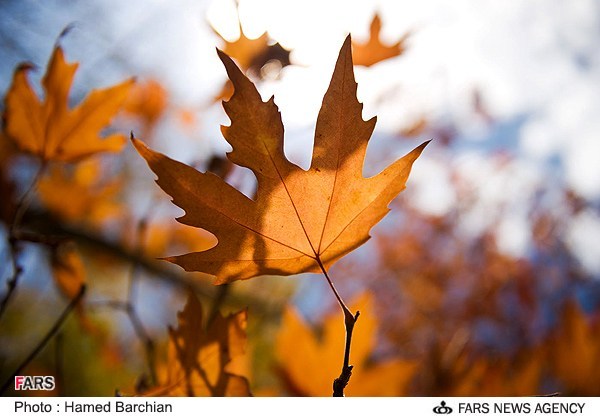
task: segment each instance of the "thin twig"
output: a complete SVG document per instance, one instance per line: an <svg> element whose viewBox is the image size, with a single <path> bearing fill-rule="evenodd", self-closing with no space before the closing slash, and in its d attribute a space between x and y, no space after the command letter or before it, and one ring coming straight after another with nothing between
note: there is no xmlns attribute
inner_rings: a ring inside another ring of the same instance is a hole
<svg viewBox="0 0 600 418"><path fill-rule="evenodd" d="M31 198L39 180L45 171L46 166L46 162L42 162L31 183L28 188L19 200L14 211L13 218L8 230L9 249L12 267L12 275L7 281L7 292L0 303L0 318L2 318L7 306L15 291L20 277L24 269L18 264L17 260L20 250L17 235L18 230L24 215L28 208L31 202Z"/></svg>
<svg viewBox="0 0 600 418"><path fill-rule="evenodd" d="M23 217L28 208L31 203L31 199L33 195L33 192L36 188L39 180L45 172L46 166L46 162L42 162L39 167L33 179L28 188L19 200L16 206L12 221L9 228L9 236L13 236L15 230L19 227Z"/></svg>
<svg viewBox="0 0 600 418"><path fill-rule="evenodd" d="M4 393L14 382L14 377L20 374L25 367L40 353L47 344L59 330L71 312L77 305L85 294L86 286L82 285L78 293L69 303L63 311L53 326L35 348L17 368L15 371L2 386L0 390L0 394Z"/></svg>
<svg viewBox="0 0 600 418"><path fill-rule="evenodd" d="M14 293L20 276L23 270L21 266L17 263L17 259L19 251L18 242L13 236L9 236L9 250L11 259L12 271L12 276L8 279L6 283L7 287L7 292L0 303L0 318L2 317L5 311L9 301Z"/></svg>
<svg viewBox="0 0 600 418"><path fill-rule="evenodd" d="M155 344L153 339L149 335L133 306L129 302L126 312L133 327L134 331L144 346L144 350L146 358L147 365L150 375L151 384L155 384L157 380L155 356Z"/></svg>
<svg viewBox="0 0 600 418"><path fill-rule="evenodd" d="M350 362L350 351L352 335L355 324L360 314L359 310L353 315L337 291L324 266L319 258L317 257L317 262L321 269L342 310L344 314L344 322L346 334L344 356L343 366L339 377L334 380L333 385L333 397L344 397L344 390L348 383L352 374L353 366L349 364Z"/></svg>

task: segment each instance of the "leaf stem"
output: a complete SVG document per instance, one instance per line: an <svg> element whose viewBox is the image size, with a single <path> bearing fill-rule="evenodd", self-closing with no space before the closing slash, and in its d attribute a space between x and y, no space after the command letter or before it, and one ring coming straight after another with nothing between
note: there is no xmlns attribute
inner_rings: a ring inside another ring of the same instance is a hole
<svg viewBox="0 0 600 418"><path fill-rule="evenodd" d="M344 314L344 321L346 334L344 356L343 366L339 377L334 380L333 385L333 397L343 397L345 388L349 382L352 372L353 366L349 364L350 362L350 350L353 330L360 313L358 310L354 315L344 302L335 287L319 257L317 257L316 260L337 300Z"/></svg>
<svg viewBox="0 0 600 418"><path fill-rule="evenodd" d="M82 285L78 293L69 303L49 331L22 363L17 368L13 374L6 380L0 389L0 394L4 393L14 381L14 377L20 374L25 367L38 355L47 344L59 330L71 312L77 305L84 295L86 290L86 286Z"/></svg>

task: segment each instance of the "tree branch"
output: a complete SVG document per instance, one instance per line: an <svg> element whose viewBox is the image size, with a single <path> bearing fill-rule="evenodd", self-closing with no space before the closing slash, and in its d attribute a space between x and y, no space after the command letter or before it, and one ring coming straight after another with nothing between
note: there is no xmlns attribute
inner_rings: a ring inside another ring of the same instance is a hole
<svg viewBox="0 0 600 418"><path fill-rule="evenodd" d="M345 323L346 335L345 346L344 361L341 372L339 377L334 380L333 385L333 397L343 397L345 388L349 382L352 372L353 366L349 364L349 358L352 334L354 326L361 312L357 311L355 315L354 314L349 321L347 316L345 319Z"/></svg>
<svg viewBox="0 0 600 418"><path fill-rule="evenodd" d="M191 288L199 295L214 300L220 291L218 286L214 286L189 274L183 274L172 268L167 262L151 259L137 251L128 248L118 242L110 240L94 232L65 224L45 212L28 213L23 222L31 231L21 233L19 237L24 241L30 241L49 245L66 240L73 240L81 245L116 257L125 262L136 264L148 273L150 278L170 283L184 290ZM242 293L238 291L233 292L233 286L227 294L228 303L250 306L254 312L260 312L266 316L279 316L282 307L270 301L251 294Z"/></svg>
<svg viewBox="0 0 600 418"><path fill-rule="evenodd" d="M319 258L317 257L317 261L344 314L344 322L346 334L344 355L344 359L341 371L340 376L333 381L333 397L343 397L345 388L349 382L352 372L353 366L349 364L351 342L354 326L360 314L359 310L353 315L337 291L324 266Z"/></svg>

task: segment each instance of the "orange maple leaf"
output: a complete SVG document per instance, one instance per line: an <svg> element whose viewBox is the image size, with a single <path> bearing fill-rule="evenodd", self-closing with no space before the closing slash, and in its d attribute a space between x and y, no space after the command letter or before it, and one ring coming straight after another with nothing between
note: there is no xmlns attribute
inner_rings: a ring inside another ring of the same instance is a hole
<svg viewBox="0 0 600 418"><path fill-rule="evenodd" d="M260 37L252 39L247 37L238 18L239 36L235 41L229 41L222 37L220 33L213 27L213 32L224 42L223 52L235 60L242 70L250 72L262 78L264 77L262 70L265 65L269 62L278 62L282 68L290 64L290 51L284 48L278 43L271 44L269 34L265 31ZM229 99L233 92L233 87L231 81L227 80L224 84L221 89L214 98L215 102Z"/></svg>
<svg viewBox="0 0 600 418"><path fill-rule="evenodd" d="M269 48L267 32L265 32L259 37L254 39L248 38L245 34L240 23L239 28L240 35L238 39L234 41L228 41L221 37L221 35L216 32L218 36L222 38L225 44L223 50L226 53L237 60L240 66L245 69L249 69L256 56L263 54Z"/></svg>
<svg viewBox="0 0 600 418"><path fill-rule="evenodd" d="M246 340L247 314L246 309L225 318L218 313L214 320L204 330L202 307L197 297L191 291L184 309L178 313L178 328L169 330L170 335L165 379L159 386L144 394L148 396L249 396L250 392L247 378L246 355Z"/></svg>
<svg viewBox="0 0 600 418"><path fill-rule="evenodd" d="M331 381L338 375L341 363L340 354L344 348L345 333L339 322L338 315L329 315L324 320L321 339L316 334L294 309L287 309L284 313L282 324L276 342L276 352L281 373L294 395L307 396L330 396L332 388ZM353 369L353 384L346 387L346 396L401 396L407 394L408 385L417 368L417 362L395 358L372 362L370 358L376 343L377 320L373 315L373 300L368 294L363 294L357 300L354 307L364 313L360 316L361 325L354 330L352 344L353 363L358 366Z"/></svg>
<svg viewBox="0 0 600 418"><path fill-rule="evenodd" d="M355 65L370 66L385 60L399 55L404 52L406 39L408 38L409 34L405 34L399 41L392 45L383 45L380 39L381 25L381 18L376 14L373 19L370 26L370 35L368 41L365 43L359 43L353 42L353 56Z"/></svg>
<svg viewBox="0 0 600 418"><path fill-rule="evenodd" d="M341 49L330 84L317 120L312 166L306 171L289 161L283 153L283 127L280 114L272 98L264 103L255 86L222 51L219 55L235 88L232 98L223 104L232 124L222 128L223 135L233 148L227 157L234 163L252 170L258 181L256 197L253 201L212 173L203 173L154 151L132 136L133 144L158 176L157 182L186 213L179 221L185 224L205 229L216 235L219 244L209 250L166 258L189 271L199 271L216 276L219 284L266 274L288 275L303 272L325 272L327 267L369 239L369 230L389 211L387 204L403 190L413 163L428 143L422 144L375 176L364 179L362 172L367 144L375 125L375 118L365 122L361 117L362 104L357 101L350 46L349 35Z"/></svg>
<svg viewBox="0 0 600 418"><path fill-rule="evenodd" d="M44 101L40 101L28 82L27 75L32 66L25 64L18 67L14 74L12 84L5 98L4 129L7 135L11 139L25 152L33 154L45 161L54 160L72 162L99 152L116 152L122 148L125 138L119 134L113 134L103 139L99 134L109 123L126 99L133 80L131 79L112 87L100 90L93 90L82 103L73 109L68 108L68 96L78 63L66 63L61 47L56 46L42 82L45 93Z"/></svg>
<svg viewBox="0 0 600 418"><path fill-rule="evenodd" d="M238 16L239 37L234 41L229 41L222 37L220 33L213 27L213 32L224 41L223 51L229 56L237 60L238 64L244 71L249 70L259 73L259 71L268 61L273 60L279 61L282 67L290 64L289 57L290 52L278 43L271 43L268 32L264 32L260 37L252 39L245 34Z"/></svg>

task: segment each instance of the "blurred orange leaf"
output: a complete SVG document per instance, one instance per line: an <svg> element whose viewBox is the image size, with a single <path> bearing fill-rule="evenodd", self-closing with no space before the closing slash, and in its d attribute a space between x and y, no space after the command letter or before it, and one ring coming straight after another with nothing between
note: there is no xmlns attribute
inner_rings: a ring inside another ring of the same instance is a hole
<svg viewBox="0 0 600 418"><path fill-rule="evenodd" d="M558 378L570 392L565 395L575 394L579 396L598 396L598 378L600 371L600 330L597 324L593 324L576 303L570 303L565 308L557 328L552 336L548 341L549 363Z"/></svg>
<svg viewBox="0 0 600 418"><path fill-rule="evenodd" d="M117 196L121 188L121 180L115 180L105 183L101 181L101 167L99 161L92 159L81 163L74 167L52 167L47 175L38 182L38 192L41 200L47 209L62 219L73 222L85 222L91 225L98 225L104 221L115 218L122 213L122 209L117 202Z"/></svg>
<svg viewBox="0 0 600 418"><path fill-rule="evenodd" d="M232 42L226 40L222 38L224 41L223 51L231 57L237 60L241 68L248 69L257 55L263 54L268 47L268 36L266 32L259 37L254 39L251 39L246 36L240 24L239 28L240 34L238 39ZM220 36L216 31L215 33Z"/></svg>
<svg viewBox="0 0 600 418"><path fill-rule="evenodd" d="M455 368L449 373L456 373L448 395L455 396L529 396L540 395L539 388L543 367L543 356L531 351L526 351L519 358L513 359L504 357L499 359L481 358L470 364L463 369L455 363Z"/></svg>
<svg viewBox="0 0 600 418"><path fill-rule="evenodd" d="M260 37L252 39L247 37L243 30L241 23L238 18L239 36L235 41L227 41L213 28L214 33L222 39L224 43L223 50L226 54L237 61L239 66L245 71L250 70L258 74L260 69L268 62L272 60L278 61L282 67L290 64L289 57L289 51L284 48L278 43L271 44L268 33L264 32Z"/></svg>
<svg viewBox="0 0 600 418"><path fill-rule="evenodd" d="M230 99L233 94L234 90L233 86L230 80L227 80L223 85L220 91L216 94L214 98L215 102L226 101Z"/></svg>
<svg viewBox="0 0 600 418"><path fill-rule="evenodd" d="M333 379L339 375L344 351L345 332L340 323L340 317L336 314L327 316L324 321L321 337L309 327L295 310L287 309L284 314L280 331L277 337L276 352L281 372L293 395L308 396L331 396ZM373 314L373 300L368 294L363 294L356 302L355 310L361 310L360 325L356 327L353 334L351 352L354 366L351 384L346 387L345 392L347 396L401 396L407 394L408 385L416 370L417 364L412 361L397 359L388 359L380 361L372 361L371 356L376 344L376 331L379 323Z"/></svg>
<svg viewBox="0 0 600 418"><path fill-rule="evenodd" d="M179 116L179 120L183 126L190 128L194 127L198 123L198 119L196 113L191 109L187 109L183 108L179 110L178 114Z"/></svg>
<svg viewBox="0 0 600 418"><path fill-rule="evenodd" d="M147 126L152 127L163 113L167 105L167 93L163 86L156 80L150 79L142 83L137 83L131 90L124 104L124 110L128 113L139 116Z"/></svg>
<svg viewBox="0 0 600 418"><path fill-rule="evenodd" d="M28 82L27 75L32 65L25 64L18 67L14 74L12 83L5 99L4 128L6 133L23 151L36 155L45 161L54 160L72 162L99 152L115 152L121 149L125 140L121 134L112 134L103 139L99 135L101 130L106 127L125 101L133 81L132 79L112 87L99 90L93 90L81 104L73 109L68 108L68 96L78 63L66 63L61 47L56 46L42 82L45 93L44 100L40 101Z"/></svg>
<svg viewBox="0 0 600 418"><path fill-rule="evenodd" d="M53 276L58 288L65 297L69 299L73 299L79 294L81 287L86 283L86 274L84 265L80 255L73 243L68 243L58 246L52 255L52 262Z"/></svg>
<svg viewBox="0 0 600 418"><path fill-rule="evenodd" d="M380 39L381 26L382 26L380 17L376 14L372 20L370 27L370 35L369 40L365 43L361 43L353 42L353 56L355 65L370 66L385 60L402 54L405 49L405 42L410 34L405 34L399 41L392 45L387 46L382 43Z"/></svg>
<svg viewBox="0 0 600 418"><path fill-rule="evenodd" d="M428 126L429 122L425 117L421 117L414 121L410 124L400 129L399 134L404 137L414 137L419 135L423 133Z"/></svg>
<svg viewBox="0 0 600 418"><path fill-rule="evenodd" d="M311 168L307 171L288 161L283 152L283 127L280 114L273 100L263 102L256 88L225 53L219 51L219 55L235 88L235 93L224 106L232 125L222 129L223 134L234 150L227 155L234 164L252 169L258 181L258 190L253 201L212 173L202 173L152 150L134 137L133 144L158 176L157 184L172 197L175 204L187 212L179 222L211 231L219 240L216 246L206 251L166 258L189 271L199 271L216 276L219 284L266 274L288 275L308 271L321 271L369 239L369 231L388 211L388 203L403 190L413 163L428 143L421 145L374 177L363 178L362 170L367 144L375 125L375 118L365 122L362 118L362 104L357 101L349 36L343 45L317 121L313 156Z"/></svg>
<svg viewBox="0 0 600 418"><path fill-rule="evenodd" d="M170 330L166 375L163 383L146 394L152 396L249 396L250 392L247 378L246 355L246 342L247 312L244 310L226 317L218 314L205 330L202 323L203 319L202 307L197 297L190 292L186 305L178 315L178 327Z"/></svg>

